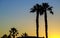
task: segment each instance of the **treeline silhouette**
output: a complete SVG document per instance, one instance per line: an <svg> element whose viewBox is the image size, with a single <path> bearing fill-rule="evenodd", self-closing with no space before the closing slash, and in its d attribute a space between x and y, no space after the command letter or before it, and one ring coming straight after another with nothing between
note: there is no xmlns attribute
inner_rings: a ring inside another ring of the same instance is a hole
<svg viewBox="0 0 60 38"><path fill-rule="evenodd" d="M11 33L7 36L5 33L1 38L13 38L11 37L15 38L16 35L17 37L18 31L17 29L13 27L14 28L10 28L12 29L8 31Z"/></svg>
<svg viewBox="0 0 60 38"><path fill-rule="evenodd" d="M48 29L47 16L47 11L48 11L52 14L54 14L52 10L52 7L47 3L42 3L41 5L37 4L32 7L30 11L31 12L33 13L36 12L36 36L27 36L29 35L25 32L26 33L22 33L21 37L16 37L19 38L28 38L26 37L30 38L29 37L31 38L35 37L33 38L39 38L39 19L39 14L42 15L44 14L45 26L45 32L46 38L48 38ZM11 37L16 38L14 37L18 35L18 30L17 32L16 28L11 28L10 32L9 30L10 34L7 36L6 34L1 37L2 38L13 38ZM40 37L40 38L44 38L45 37Z"/></svg>
<svg viewBox="0 0 60 38"><path fill-rule="evenodd" d="M28 34L26 32L21 34L21 36L17 37L15 37L19 34L17 29L13 27L14 28L10 28L12 29L8 31L10 32L9 35L5 34L0 38L38 38L35 36L28 36ZM42 38L41 36L40 38ZM44 38L44 37L43 36L43 38Z"/></svg>
<svg viewBox="0 0 60 38"><path fill-rule="evenodd" d="M10 31L9 29L10 34L9 35L5 34L0 38L16 38L14 37L18 35L16 34L19 34L17 29L13 27L13 29L12 27ZM21 37L27 37L28 35L26 32L24 33L22 33ZM18 37L17 36L17 38L18 38Z"/></svg>

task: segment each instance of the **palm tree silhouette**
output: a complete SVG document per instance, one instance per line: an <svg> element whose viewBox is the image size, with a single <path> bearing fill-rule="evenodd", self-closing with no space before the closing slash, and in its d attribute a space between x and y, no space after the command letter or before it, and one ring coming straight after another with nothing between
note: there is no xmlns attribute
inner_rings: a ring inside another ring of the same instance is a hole
<svg viewBox="0 0 60 38"><path fill-rule="evenodd" d="M36 4L37 5L33 6L33 9L32 7L30 12L34 12L32 13L36 12L36 30L37 38L39 34L38 35L39 31L38 33L39 27L39 14L42 15L44 14L45 22L45 28L46 38L48 38L48 31L47 18L47 11L50 11L51 14L53 14L52 8L49 4L48 6L48 3L42 3L42 5Z"/></svg>
<svg viewBox="0 0 60 38"><path fill-rule="evenodd" d="M50 11L51 14L53 14L52 8L49 4L48 6L48 3L42 3L41 7L42 5L41 11L42 9L42 15L44 12L45 24L45 28L46 38L48 38L48 29L47 18L47 11Z"/></svg>
<svg viewBox="0 0 60 38"><path fill-rule="evenodd" d="M15 38L16 35L17 37L18 31L16 30L17 29L13 27L12 29L11 27L10 33L13 37L14 38Z"/></svg>
<svg viewBox="0 0 60 38"><path fill-rule="evenodd" d="M41 16L42 15L41 11L42 13L41 9L41 5L37 4L33 6L33 9L32 7L30 12L34 13L35 11L36 13L36 30L37 38L39 37L39 12Z"/></svg>

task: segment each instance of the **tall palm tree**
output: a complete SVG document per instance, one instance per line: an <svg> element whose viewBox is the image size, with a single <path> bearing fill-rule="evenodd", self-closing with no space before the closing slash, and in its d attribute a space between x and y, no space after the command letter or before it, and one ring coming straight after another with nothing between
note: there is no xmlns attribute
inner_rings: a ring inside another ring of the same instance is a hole
<svg viewBox="0 0 60 38"><path fill-rule="evenodd" d="M14 38L15 38L16 35L17 37L18 31L15 29L17 28L11 28L10 33L13 37Z"/></svg>
<svg viewBox="0 0 60 38"><path fill-rule="evenodd" d="M42 3L41 7L42 5L41 11L42 9L42 14L44 14L45 22L45 28L46 38L48 38L48 29L47 18L47 11L50 11L51 15L52 13L53 15L52 8L49 4L48 6L48 3Z"/></svg>
<svg viewBox="0 0 60 38"><path fill-rule="evenodd" d="M36 13L36 30L37 38L38 38L39 34L39 14L40 13L40 15L42 15L42 12L41 14L40 11L41 13L41 5L37 4L33 6L33 9L32 7L30 12L34 13L35 11Z"/></svg>

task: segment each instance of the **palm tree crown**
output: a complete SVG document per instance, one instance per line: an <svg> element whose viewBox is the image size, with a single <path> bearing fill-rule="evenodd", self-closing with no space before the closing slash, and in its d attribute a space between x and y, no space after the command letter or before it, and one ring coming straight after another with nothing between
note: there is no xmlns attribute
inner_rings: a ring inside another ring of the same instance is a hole
<svg viewBox="0 0 60 38"><path fill-rule="evenodd" d="M48 6L48 3L42 3L41 7L42 13L43 14L46 10L50 11L51 14L53 14L52 8L49 4Z"/></svg>
<svg viewBox="0 0 60 38"><path fill-rule="evenodd" d="M41 5L37 4L33 6L33 9L32 7L30 12L34 13L35 12L39 12L40 10Z"/></svg>

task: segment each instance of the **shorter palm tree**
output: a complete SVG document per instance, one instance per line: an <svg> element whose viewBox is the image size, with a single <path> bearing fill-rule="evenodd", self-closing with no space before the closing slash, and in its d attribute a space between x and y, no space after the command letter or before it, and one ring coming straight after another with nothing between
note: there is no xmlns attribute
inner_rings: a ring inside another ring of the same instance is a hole
<svg viewBox="0 0 60 38"><path fill-rule="evenodd" d="M18 31L15 29L17 28L11 28L10 33L13 37L14 38L15 38L16 35L17 37Z"/></svg>

